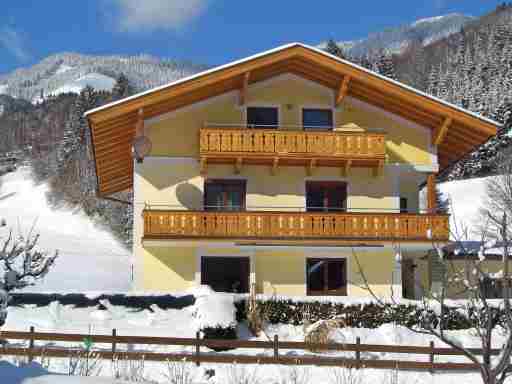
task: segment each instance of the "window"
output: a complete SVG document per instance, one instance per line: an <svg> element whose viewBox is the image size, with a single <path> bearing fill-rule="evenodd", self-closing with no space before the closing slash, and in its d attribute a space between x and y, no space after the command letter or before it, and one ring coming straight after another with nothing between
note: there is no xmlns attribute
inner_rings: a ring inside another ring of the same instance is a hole
<svg viewBox="0 0 512 384"><path fill-rule="evenodd" d="M400 198L400 213L408 213L408 202L407 198L401 197Z"/></svg>
<svg viewBox="0 0 512 384"><path fill-rule="evenodd" d="M253 128L268 129L277 128L279 123L278 120L278 107L247 107L247 128Z"/></svg>
<svg viewBox="0 0 512 384"><path fill-rule="evenodd" d="M347 276L346 259L342 258L307 258L307 295L336 295L343 296L347 295Z"/></svg>
<svg viewBox="0 0 512 384"><path fill-rule="evenodd" d="M246 184L245 180L207 180L205 183L204 206L205 210L220 211L224 210L233 211L240 211L245 209Z"/></svg>
<svg viewBox="0 0 512 384"><path fill-rule="evenodd" d="M317 129L324 130L333 128L333 114L331 109L318 109L304 108L302 112L303 125L304 129Z"/></svg>
<svg viewBox="0 0 512 384"><path fill-rule="evenodd" d="M245 293L249 293L250 257L216 257L201 257L201 284L208 285L216 292Z"/></svg>
<svg viewBox="0 0 512 384"><path fill-rule="evenodd" d="M329 212L344 211L346 210L347 186L345 182L320 182L313 181L309 182L306 182L306 211L318 211Z"/></svg>

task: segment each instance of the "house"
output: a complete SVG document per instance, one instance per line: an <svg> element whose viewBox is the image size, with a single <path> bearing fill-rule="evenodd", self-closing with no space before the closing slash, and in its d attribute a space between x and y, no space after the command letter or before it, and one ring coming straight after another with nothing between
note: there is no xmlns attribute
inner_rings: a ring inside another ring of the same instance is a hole
<svg viewBox="0 0 512 384"><path fill-rule="evenodd" d="M224 65L89 111L87 115L93 140L99 196L106 197L133 187L135 280L136 290L179 292L198 284L208 284L218 291L248 292L253 286L258 293L284 295L329 295L368 296L368 292L360 287L365 280L376 294L388 295L392 286L394 294L415 297L421 295L417 282L427 282L429 289L437 283L430 269L414 262L431 251L433 242L444 245L449 239L449 217L436 211L435 186L436 174L495 134L499 124L309 46L294 43ZM419 187L427 184L427 206L420 210Z"/></svg>

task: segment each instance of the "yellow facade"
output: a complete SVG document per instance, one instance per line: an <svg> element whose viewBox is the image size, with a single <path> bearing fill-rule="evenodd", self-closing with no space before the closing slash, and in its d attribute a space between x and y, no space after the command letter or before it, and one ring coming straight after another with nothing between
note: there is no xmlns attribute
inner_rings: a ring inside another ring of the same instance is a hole
<svg viewBox="0 0 512 384"><path fill-rule="evenodd" d="M425 180L425 173L437 170L437 160L430 141L430 131L348 97L338 108L334 108L335 93L331 90L294 76L289 75L250 86L248 94L247 106L279 106L279 123L282 129L301 129L302 107L333 108L335 127L352 122L367 130L381 130L387 133L387 159L383 172L376 178L370 169L355 168L347 175L342 175L339 168L318 167L310 176L304 167L279 167L276 174L272 174L269 166L244 165L238 174L230 165L208 165L207 175L201 175L199 161L199 131L206 123L241 125L245 124L245 107L238 106L238 92L221 95L146 122L149 136L153 144L151 155L141 164L135 164L134 191L135 210L134 231L134 252L136 259L136 288L142 290L180 292L200 283L200 257L207 255L248 255L251 259L251 271L258 293L297 296L306 295L306 257L341 257L347 260L348 296L368 296L368 292L360 288L362 282L351 248L338 248L318 249L299 246L241 249L230 243L220 246L207 243L197 244L185 244L167 241L142 243L143 225L141 214L144 207L195 210L202 209L205 178L237 178L247 180L246 210L303 210L305 206L305 184L307 180L344 181L348 184L347 210L354 212L400 212L400 197L407 197L410 209L419 209L418 185ZM388 296L392 285L396 285L396 272L395 252L389 245L370 249L355 249L372 289L379 295Z"/></svg>

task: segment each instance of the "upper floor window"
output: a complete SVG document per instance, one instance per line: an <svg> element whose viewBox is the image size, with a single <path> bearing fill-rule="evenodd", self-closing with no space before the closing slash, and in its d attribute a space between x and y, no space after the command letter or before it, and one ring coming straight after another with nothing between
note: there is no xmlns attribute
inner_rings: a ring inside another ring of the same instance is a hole
<svg viewBox="0 0 512 384"><path fill-rule="evenodd" d="M329 130L333 128L333 113L332 109L308 108L304 108L302 111L302 115L303 125L304 129L310 129Z"/></svg>
<svg viewBox="0 0 512 384"><path fill-rule="evenodd" d="M232 211L240 211L245 209L246 184L245 180L224 180L214 179L205 181L204 205L205 210L221 211L225 210Z"/></svg>
<svg viewBox="0 0 512 384"><path fill-rule="evenodd" d="M277 128L279 124L278 119L278 107L247 107L247 127L250 128L268 129L269 128Z"/></svg>
<svg viewBox="0 0 512 384"><path fill-rule="evenodd" d="M323 182L311 181L306 183L306 210L309 211L337 212L346 210L347 190L347 184L343 182Z"/></svg>

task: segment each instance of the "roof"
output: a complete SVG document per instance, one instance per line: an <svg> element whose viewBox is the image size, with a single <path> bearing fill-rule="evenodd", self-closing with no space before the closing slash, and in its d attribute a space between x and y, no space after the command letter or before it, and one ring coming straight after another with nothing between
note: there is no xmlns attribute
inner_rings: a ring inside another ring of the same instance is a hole
<svg viewBox="0 0 512 384"><path fill-rule="evenodd" d="M241 87L245 73L250 72L249 84L285 73L293 73L338 91L345 76L350 76L348 95L380 107L433 130L439 130L448 117L453 120L438 151L441 168L445 168L496 134L500 124L496 122L366 69L316 48L299 43L292 43L192 75L170 83L91 110L86 113L92 134L99 195L108 195L131 187L133 182L133 163L131 155L131 143L134 136L138 110L143 108L145 120L182 107Z"/></svg>

